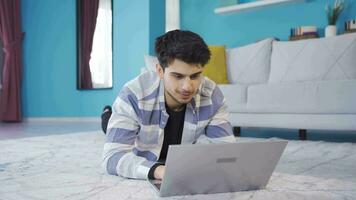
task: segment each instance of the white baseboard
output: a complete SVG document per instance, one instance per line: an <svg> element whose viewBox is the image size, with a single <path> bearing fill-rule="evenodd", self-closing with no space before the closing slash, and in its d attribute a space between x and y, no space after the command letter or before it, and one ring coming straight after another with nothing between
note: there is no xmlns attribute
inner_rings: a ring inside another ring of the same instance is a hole
<svg viewBox="0 0 356 200"><path fill-rule="evenodd" d="M101 122L101 118L99 117L29 117L22 120L25 122Z"/></svg>

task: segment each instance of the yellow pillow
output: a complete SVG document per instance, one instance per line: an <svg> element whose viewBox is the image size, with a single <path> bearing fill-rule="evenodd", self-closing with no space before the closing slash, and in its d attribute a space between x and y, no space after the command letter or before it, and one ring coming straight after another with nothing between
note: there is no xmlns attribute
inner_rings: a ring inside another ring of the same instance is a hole
<svg viewBox="0 0 356 200"><path fill-rule="evenodd" d="M227 77L227 71L225 53L225 46L208 46L210 50L211 54L211 57L209 61L204 67L203 74L218 84L227 84L229 83Z"/></svg>

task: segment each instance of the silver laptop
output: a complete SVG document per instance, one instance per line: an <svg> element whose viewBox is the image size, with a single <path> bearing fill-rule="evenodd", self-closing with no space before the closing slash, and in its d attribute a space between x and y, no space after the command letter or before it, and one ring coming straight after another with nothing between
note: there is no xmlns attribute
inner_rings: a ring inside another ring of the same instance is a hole
<svg viewBox="0 0 356 200"><path fill-rule="evenodd" d="M244 142L217 144L194 144L170 145L167 156L165 173L162 181L158 180L148 180L161 197L181 195L205 194L256 190L265 188L287 144L287 141L279 140L275 141Z"/></svg>

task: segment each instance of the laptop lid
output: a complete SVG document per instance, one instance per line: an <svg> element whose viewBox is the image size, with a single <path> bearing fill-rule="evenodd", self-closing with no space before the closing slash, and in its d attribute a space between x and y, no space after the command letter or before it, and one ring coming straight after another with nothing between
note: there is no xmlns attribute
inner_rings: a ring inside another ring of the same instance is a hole
<svg viewBox="0 0 356 200"><path fill-rule="evenodd" d="M166 196L203 194L243 191L261 189L265 187L287 144L287 141L277 140L279 141L246 142L215 144L194 144L170 145L167 157L165 174L159 190L159 196L165 197ZM157 185L157 181L149 181Z"/></svg>

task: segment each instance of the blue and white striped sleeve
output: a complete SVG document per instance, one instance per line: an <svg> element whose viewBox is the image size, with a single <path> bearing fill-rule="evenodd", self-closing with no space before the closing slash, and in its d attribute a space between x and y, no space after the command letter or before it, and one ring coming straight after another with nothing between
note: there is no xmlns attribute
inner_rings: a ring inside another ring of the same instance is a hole
<svg viewBox="0 0 356 200"><path fill-rule="evenodd" d="M224 96L220 89L216 86L213 91L212 96L212 108L214 111L214 113L205 130L205 134L208 140L213 143L231 143L236 142L236 140L233 133L231 124L228 120L228 116L227 105L226 105Z"/></svg>
<svg viewBox="0 0 356 200"><path fill-rule="evenodd" d="M104 168L106 172L112 175L119 175L127 178L140 179L147 179L150 168L156 163L148 160L144 157L138 156L134 153L135 148L134 147L135 142L139 129L139 120L140 112L137 106L137 99L126 86L119 94L113 105L113 112L108 124L106 139L103 151L102 162Z"/></svg>

